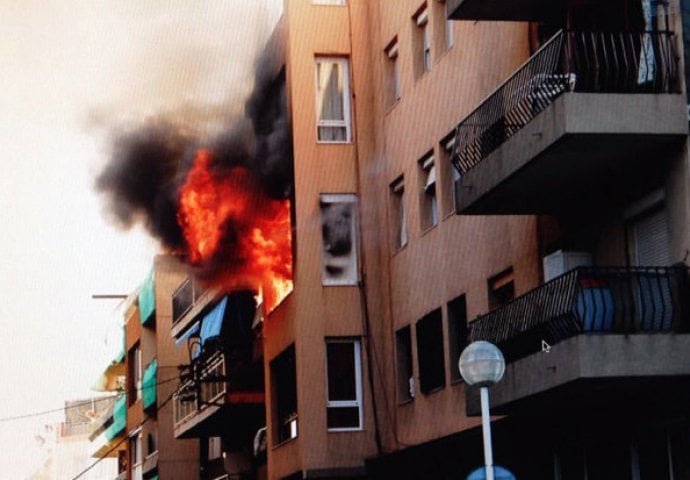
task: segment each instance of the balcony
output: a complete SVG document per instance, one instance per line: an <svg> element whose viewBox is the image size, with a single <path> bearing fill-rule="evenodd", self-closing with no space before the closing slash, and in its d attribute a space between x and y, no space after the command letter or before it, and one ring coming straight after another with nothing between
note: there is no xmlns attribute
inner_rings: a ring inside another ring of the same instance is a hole
<svg viewBox="0 0 690 480"><path fill-rule="evenodd" d="M499 345L506 358L507 366L505 379L492 388L492 402L497 414L540 408L555 401L562 406L577 402L581 405L614 396L626 396L641 401L652 394L659 398L677 394L678 378L690 377L690 282L687 267L580 267L552 280L469 324L469 341L486 340ZM470 394L467 407L469 414L479 413L479 400ZM690 399L690 388L683 388Z"/></svg>
<svg viewBox="0 0 690 480"><path fill-rule="evenodd" d="M235 432L247 428L254 433L263 423L265 395L262 388L246 377L255 378L257 374L250 368L238 368L227 361L225 353L215 352L206 357L201 357L193 368L193 374L182 383L173 397L173 411L174 433L176 438L191 438L205 436L218 436L228 432L230 427Z"/></svg>
<svg viewBox="0 0 690 480"><path fill-rule="evenodd" d="M206 288L198 281L189 276L175 291L172 296L172 324L171 333L173 337L183 336L200 314L208 305L218 299L221 295L220 291L213 288Z"/></svg>
<svg viewBox="0 0 690 480"><path fill-rule="evenodd" d="M552 38L457 126L452 161L461 176L458 187L456 211L463 214L556 214L605 204L626 202L650 188L664 172L662 163L670 149L679 148L688 128L686 101L679 91L677 57L673 47L675 41L673 32L603 32L561 31Z"/></svg>
<svg viewBox="0 0 690 480"><path fill-rule="evenodd" d="M563 19L565 12L565 1L549 0L515 0L511 1L501 0L446 0L446 15L448 19L457 20L517 21L551 21Z"/></svg>

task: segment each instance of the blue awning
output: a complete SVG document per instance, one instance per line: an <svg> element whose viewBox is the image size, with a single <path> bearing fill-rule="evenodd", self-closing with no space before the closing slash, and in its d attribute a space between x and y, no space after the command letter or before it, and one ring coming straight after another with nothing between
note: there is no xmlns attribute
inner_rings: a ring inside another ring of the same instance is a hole
<svg viewBox="0 0 690 480"><path fill-rule="evenodd" d="M196 323L179 337L176 341L176 346L179 346L187 340L187 339L196 334L200 331L200 322L196 322Z"/></svg>
<svg viewBox="0 0 690 480"><path fill-rule="evenodd" d="M202 346L209 339L220 335L226 308L228 301L228 297L226 296L207 314L203 317L200 336Z"/></svg>

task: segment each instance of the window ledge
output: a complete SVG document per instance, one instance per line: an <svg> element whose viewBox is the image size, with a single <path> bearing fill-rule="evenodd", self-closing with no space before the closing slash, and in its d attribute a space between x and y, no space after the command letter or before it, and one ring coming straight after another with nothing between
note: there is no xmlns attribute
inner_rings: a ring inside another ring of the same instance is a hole
<svg viewBox="0 0 690 480"><path fill-rule="evenodd" d="M426 396L430 396L445 389L446 385L442 385L425 392L422 392L422 394Z"/></svg>
<svg viewBox="0 0 690 480"><path fill-rule="evenodd" d="M450 385L453 387L459 385L463 384L465 383L463 379L461 378L457 378L455 379L451 379Z"/></svg>
<svg viewBox="0 0 690 480"><path fill-rule="evenodd" d="M406 244L400 247L396 248L394 246L394 251L392 252L391 257L395 257L396 256L402 252L406 250L406 249L409 244L409 240Z"/></svg>
<svg viewBox="0 0 690 480"><path fill-rule="evenodd" d="M438 223L435 224L427 227L422 230L421 235L422 237L425 236L436 229L438 227Z"/></svg>
<svg viewBox="0 0 690 480"><path fill-rule="evenodd" d="M414 396L413 398L405 399L407 400L398 401L398 407L402 407L413 404L414 402Z"/></svg>
<svg viewBox="0 0 690 480"><path fill-rule="evenodd" d="M397 106L401 103L402 99L402 97L401 97L397 99L393 103L385 108L385 114L386 116L390 114L393 110L395 110Z"/></svg>
<svg viewBox="0 0 690 480"><path fill-rule="evenodd" d="M299 438L299 435L296 436L285 440L273 445L271 448L273 450L277 449L283 446L291 443L295 441Z"/></svg>

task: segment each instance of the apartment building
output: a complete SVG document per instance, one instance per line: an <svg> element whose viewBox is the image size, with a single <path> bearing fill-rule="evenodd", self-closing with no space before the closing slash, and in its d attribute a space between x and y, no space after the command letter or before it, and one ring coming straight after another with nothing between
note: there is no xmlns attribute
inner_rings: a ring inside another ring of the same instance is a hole
<svg viewBox="0 0 690 480"><path fill-rule="evenodd" d="M283 16L268 46L271 62L264 73L280 86L265 105L287 107L291 125L295 177L291 197L293 289L275 308L263 305L258 290L209 288L162 256L155 261L155 321L149 320L145 286L127 324L129 469L144 474L144 456L137 456L153 425L158 431L158 470L161 478L384 479L464 478L483 463L478 392L462 383L456 364L462 349L470 340L488 340L500 346L507 359L506 377L491 390L495 461L525 479L689 479L688 314L688 128L681 4L641 0L540 2L531 0L286 0ZM198 445L197 470L187 476L164 474L163 437ZM154 357L159 379L164 365L183 364L178 385L159 384L153 417L136 391Z"/></svg>
<svg viewBox="0 0 690 480"><path fill-rule="evenodd" d="M658 2L489 2L476 0L380 2L292 0L285 3L286 73L294 149L295 290L264 322L269 478L462 478L482 463L477 392L461 383L456 365L460 350L469 340L486 339L500 345L508 360L507 377L493 389L496 444L495 460L522 478L685 478L688 431L687 398L687 253L688 249L687 114L684 83L681 4Z"/></svg>

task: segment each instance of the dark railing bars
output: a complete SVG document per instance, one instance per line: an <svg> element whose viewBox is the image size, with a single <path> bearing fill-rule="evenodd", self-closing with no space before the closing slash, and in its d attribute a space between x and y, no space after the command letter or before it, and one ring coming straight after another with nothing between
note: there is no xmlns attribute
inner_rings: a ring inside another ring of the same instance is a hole
<svg viewBox="0 0 690 480"><path fill-rule="evenodd" d="M686 304L690 298L690 283L688 279L688 268L684 266L668 267L578 267L528 292L505 305L478 318L469 324L468 335L469 341L486 340L499 346L509 361L534 353L542 347L542 340L551 345L575 335L584 334L671 332L688 331L690 326Z"/></svg>
<svg viewBox="0 0 690 480"><path fill-rule="evenodd" d="M456 127L452 159L454 166L463 175L544 110L560 95L567 92L613 93L674 93L679 92L677 64L677 57L673 47L673 33L669 31L627 32L602 32L561 30L545 44Z"/></svg>

